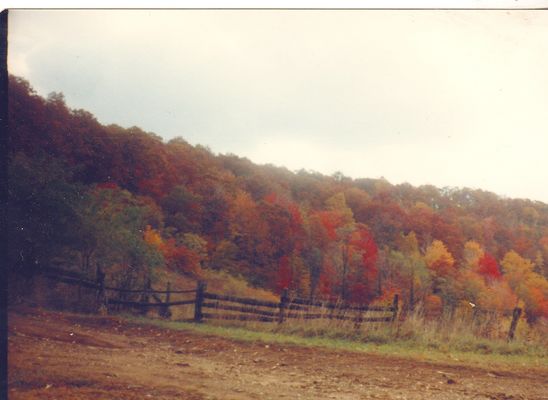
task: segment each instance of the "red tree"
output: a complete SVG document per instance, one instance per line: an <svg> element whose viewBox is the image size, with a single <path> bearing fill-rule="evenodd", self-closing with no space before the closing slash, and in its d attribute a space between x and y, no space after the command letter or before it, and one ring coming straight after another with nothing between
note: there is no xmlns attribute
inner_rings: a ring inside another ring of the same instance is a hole
<svg viewBox="0 0 548 400"><path fill-rule="evenodd" d="M501 279L501 272L496 260L492 255L486 252L480 259L478 263L479 267L478 272L487 279Z"/></svg>

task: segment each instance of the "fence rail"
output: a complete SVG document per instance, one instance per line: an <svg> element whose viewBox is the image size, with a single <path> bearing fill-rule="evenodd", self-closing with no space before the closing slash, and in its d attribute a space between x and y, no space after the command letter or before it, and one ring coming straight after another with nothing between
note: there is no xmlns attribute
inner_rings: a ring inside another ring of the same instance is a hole
<svg viewBox="0 0 548 400"><path fill-rule="evenodd" d="M166 307L182 305L188 305L196 303L194 299L190 300L181 301L167 302L159 302L155 303L147 302L141 302L129 301L114 299L109 299L108 302L110 304L115 304L131 306L138 307Z"/></svg>
<svg viewBox="0 0 548 400"><path fill-rule="evenodd" d="M248 305L258 306L274 308L279 308L279 303L253 299L222 295L206 292L204 294L204 298L214 300L218 300Z"/></svg>
<svg viewBox="0 0 548 400"><path fill-rule="evenodd" d="M56 280L56 281L64 283L77 285L89 288L98 289L99 287L97 283L95 282L77 278L75 278L68 276L58 276L49 274L45 274L44 276L49 279Z"/></svg>
<svg viewBox="0 0 548 400"><path fill-rule="evenodd" d="M228 305L217 303L207 302L202 303L202 307L206 308L210 308L222 310L233 311L237 311L243 313L250 313L259 315L264 316L269 316L274 317L278 315L278 313L272 311L260 310L253 308L247 307L243 307Z"/></svg>
<svg viewBox="0 0 548 400"><path fill-rule="evenodd" d="M158 290L136 289L126 289L111 287L107 287L105 286L104 290L114 291L124 293L142 293L146 291L147 292L151 294L181 294L194 293L196 289L178 290Z"/></svg>
<svg viewBox="0 0 548 400"><path fill-rule="evenodd" d="M208 319L229 320L249 321L266 322L275 322L276 318L264 316L248 315L233 314L229 314L203 313L202 316Z"/></svg>
<svg viewBox="0 0 548 400"><path fill-rule="evenodd" d="M137 308L144 313L150 309L158 308L161 316L166 317L171 317L170 307L188 305L194 305L194 317L192 321L199 323L209 319L251 321L281 323L288 319L312 320L317 319L352 321L357 328L363 323L387 323L396 321L399 309L399 298L396 293L390 306L357 306L341 303L293 298L289 298L287 290L283 291L278 302L239 297L207 292L207 285L203 282L199 281L195 289L172 289L169 281L166 290L155 290L151 288L149 280L143 289L128 289L105 286L105 274L98 270L96 282L83 277L79 277L76 273L60 273L58 269L45 272L44 277L63 283L95 289L96 295L97 309L104 308L108 309L109 305L118 305ZM518 322L522 312L519 307L512 310L497 311L504 314L511 313L512 319L508 335L508 341L513 340ZM109 298L106 291L117 292L121 296L125 294L141 294L140 301L134 301L121 298ZM193 298L174 301L170 300L172 294L194 294ZM497 310L486 310L475 307L473 312L492 312ZM159 297L160 293L166 296L164 300ZM215 312L203 312L204 308ZM365 313L381 313L372 316ZM228 311L233 313L221 313L217 311Z"/></svg>
<svg viewBox="0 0 548 400"><path fill-rule="evenodd" d="M292 303L298 306L311 306L332 309L344 308L345 310L352 311L386 311L393 312L395 307L391 306L354 306L337 303L329 302L315 301L311 301L303 299L296 298L291 300Z"/></svg>

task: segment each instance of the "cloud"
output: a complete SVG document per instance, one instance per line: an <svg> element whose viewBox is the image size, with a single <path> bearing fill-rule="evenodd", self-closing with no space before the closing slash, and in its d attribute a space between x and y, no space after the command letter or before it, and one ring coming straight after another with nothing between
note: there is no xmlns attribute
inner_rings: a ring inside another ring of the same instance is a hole
<svg viewBox="0 0 548 400"><path fill-rule="evenodd" d="M354 177L384 176L393 182L480 187L511 196L548 200L547 177L548 163L542 153L548 146L548 122L545 117L548 101L548 14L522 11L467 12L463 11L221 11L202 10L184 11L16 11L10 13L9 71L26 77L43 95L51 91L63 91L71 107L89 109L101 122L140 126L168 138L181 135L191 143L209 145L214 151L236 153L260 163L275 163L293 169L304 167L329 174L337 170Z"/></svg>

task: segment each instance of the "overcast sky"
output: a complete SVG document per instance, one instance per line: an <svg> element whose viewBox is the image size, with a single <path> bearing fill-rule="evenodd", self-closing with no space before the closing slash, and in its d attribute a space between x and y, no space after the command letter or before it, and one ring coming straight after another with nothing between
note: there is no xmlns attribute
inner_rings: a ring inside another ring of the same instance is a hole
<svg viewBox="0 0 548 400"><path fill-rule="evenodd" d="M548 202L548 12L530 11L289 11L188 10L184 11L16 11L9 12L9 72L27 78L40 94L62 91L70 107L90 110L103 124L115 123L127 127L135 125L169 139L180 135L190 143L208 145L215 153L233 153L261 164L270 163L294 170L305 168L328 174L339 171L350 177L386 177L390 182L480 188L504 195Z"/></svg>

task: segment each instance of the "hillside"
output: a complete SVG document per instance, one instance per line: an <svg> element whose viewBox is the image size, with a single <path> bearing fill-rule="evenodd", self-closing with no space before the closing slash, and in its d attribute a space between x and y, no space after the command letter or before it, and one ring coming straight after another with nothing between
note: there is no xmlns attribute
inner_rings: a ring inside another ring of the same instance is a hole
<svg viewBox="0 0 548 400"><path fill-rule="evenodd" d="M123 288L142 287L148 279L155 281L163 270L173 271L194 278L204 277L205 271L219 270L244 278L254 286L277 292L286 287L304 297L328 297L361 303L389 298L395 292L401 293L406 310L420 304L430 310L452 310L464 301L491 309L509 309L518 304L524 307L529 322L548 316L548 204L528 200L502 198L486 191L458 188L414 187L408 184L394 185L382 179L352 179L337 173L330 177L309 171L294 172L269 165L260 166L232 154L213 154L207 147L190 145L182 137L165 142L158 136L140 129L101 124L88 111L68 109L61 94L52 93L46 100L35 93L28 82L11 75L9 85L9 271L12 276L29 278L46 266L56 266L93 276L98 267L104 270L111 282Z"/></svg>

